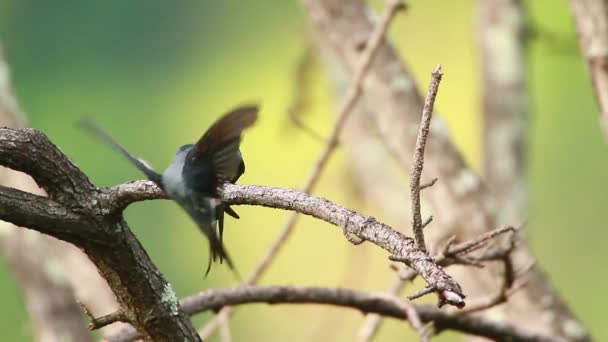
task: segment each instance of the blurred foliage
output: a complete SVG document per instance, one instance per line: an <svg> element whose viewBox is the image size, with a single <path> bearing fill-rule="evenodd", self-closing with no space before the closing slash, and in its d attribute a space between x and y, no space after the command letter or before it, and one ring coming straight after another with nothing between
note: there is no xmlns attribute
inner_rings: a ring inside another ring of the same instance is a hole
<svg viewBox="0 0 608 342"><path fill-rule="evenodd" d="M95 119L131 150L162 170L178 146L193 141L223 112L240 103L256 101L264 103L260 121L245 137L243 148L248 170L240 182L299 188L321 147L317 141L289 125L286 113L289 104L295 66L306 47L306 17L296 1L186 1L171 3L157 0L111 1L81 1L1 0L0 5L0 38L6 49L19 99L33 126L46 132L98 185L111 185L142 176L118 155L77 129L74 124L85 115ZM532 109L529 181L532 196L529 233L533 249L557 287L598 340L608 340L608 332L598 300L608 286L608 273L603 262L608 259L608 250L602 247L608 236L602 213L608 200L608 155L598 127L597 112L588 77L579 55L567 3L537 0L528 2L537 38L530 45ZM480 162L479 59L475 38L475 1L452 1L411 1L409 13L398 18L390 33L421 84L426 84L431 70L440 62L446 74L437 105L467 160L476 168ZM383 251L366 245L354 248L346 243L338 229L304 217L290 241L262 282L268 284L341 285L366 290L383 290L391 278ZM236 282L225 266L217 266L206 279L202 277L207 258L207 243L187 217L175 205L165 200L135 204L127 210L127 219L158 266L182 296L208 288L231 286ZM247 340L254 336L269 340L307 341L312 340L352 341L363 318L359 312L316 306L282 306L250 305L239 310L231 324L235 341ZM241 207L238 211L243 219L227 221L226 242L242 274L246 274L265 251L288 214L263 208ZM0 264L0 297L3 318L0 322L3 340L31 341L30 329L17 288L5 264ZM380 216L362 205L350 187L342 153L338 153L316 192L335 201ZM327 132L335 108L324 79L314 79L319 85L305 120L319 132ZM388 320L378 340L402 339L411 334L402 322ZM207 314L196 317L198 325L211 316ZM454 334L444 336L442 340L455 340ZM373 1L374 8L381 8L381 1Z"/></svg>

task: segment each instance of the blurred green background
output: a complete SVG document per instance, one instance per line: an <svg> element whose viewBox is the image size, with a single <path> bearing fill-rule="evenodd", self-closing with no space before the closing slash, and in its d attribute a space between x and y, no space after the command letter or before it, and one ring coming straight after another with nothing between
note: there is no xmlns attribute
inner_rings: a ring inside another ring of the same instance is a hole
<svg viewBox="0 0 608 342"><path fill-rule="evenodd" d="M322 145L289 124L285 113L290 101L294 68L306 44L306 16L296 1L269 0L263 1L82 1L0 0L0 37L12 69L14 84L21 104L33 126L47 133L98 185L112 185L142 176L118 155L75 128L75 122L86 115L94 118L132 151L163 170L179 145L195 141L215 118L235 105L251 100L264 103L259 123L247 133L242 147L248 170L239 182L300 188ZM608 340L608 326L603 322L608 284L605 207L608 202L608 154L598 127L597 112L587 74L580 57L567 2L537 0L528 2L533 26L542 34L529 46L532 102L530 168L531 211L529 233L536 256L562 294L598 340ZM427 83L431 69L441 62L445 75L437 105L449 124L454 139L474 168L479 168L479 59L475 39L475 1L433 1L412 1L409 13L398 18L390 33L422 85ZM344 240L339 230L304 217L282 254L261 282L267 284L340 285L366 290L384 290L393 275L387 270L384 252L366 245L354 248ZM176 205L164 200L131 205L126 216L154 261L182 296L213 287L234 286L233 275L223 266L215 267L207 278L202 278L207 259L207 242ZM300 341L321 340L352 341L362 320L360 312L327 307L249 305L239 309L231 324L234 340ZM241 221L228 219L225 240L242 275L248 273L282 226L287 213L263 208L240 207ZM5 264L0 262L0 331L4 341L31 341L30 328L17 288ZM351 191L342 151L337 154L316 193L374 215ZM323 133L328 131L334 109L327 94L314 105L306 120ZM404 323L389 319L377 340L403 339L411 334ZM195 323L200 324L212 316L198 315ZM441 340L454 340L456 335L444 335Z"/></svg>

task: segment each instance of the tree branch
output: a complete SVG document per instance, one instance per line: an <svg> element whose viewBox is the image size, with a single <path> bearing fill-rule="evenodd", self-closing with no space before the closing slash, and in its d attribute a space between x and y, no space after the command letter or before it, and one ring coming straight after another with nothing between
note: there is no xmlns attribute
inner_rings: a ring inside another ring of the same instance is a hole
<svg viewBox="0 0 608 342"><path fill-rule="evenodd" d="M430 256L415 246L413 239L407 237L372 217L363 215L325 199L313 196L303 192L288 189L251 185L240 185L225 183L219 190L220 199L224 203L232 205L254 205L294 211L301 214L309 215L332 224L342 229L348 234L373 243L389 252L391 256L395 257L417 271L430 285L434 286L441 299L448 299L449 304L459 306L464 305L464 296L459 285L439 267L435 263ZM138 181L129 183L128 187L134 191L127 196L122 192L118 190L122 185L109 189L108 193L121 194L120 200L125 202L152 199L157 192L153 189L153 193L149 192L150 187L155 187L151 181ZM447 298L449 294L455 295Z"/></svg>
<svg viewBox="0 0 608 342"><path fill-rule="evenodd" d="M421 214L420 192L422 189L420 183L424 162L424 151L430 128L434 104L437 94L440 82L443 74L440 65L432 74L432 79L429 86L429 91L423 108L421 121L414 150L414 159L410 171L410 187L412 214L413 218L412 227L416 244L419 249L426 251L426 247L424 239L424 227L429 223L423 224ZM429 185L424 186L428 187L435 183L436 179Z"/></svg>
<svg viewBox="0 0 608 342"><path fill-rule="evenodd" d="M131 321L144 336L155 341L200 340L192 324L179 305L173 288L161 275L127 225L120 212L111 212L108 208L113 208L112 197L105 191L96 189L88 179L44 134L32 129L16 129L0 128L0 164L30 174L39 185L48 191L49 199L7 188L0 188L0 214L4 220L34 229L74 244L85 252L111 287L122 308L132 320Z"/></svg>
<svg viewBox="0 0 608 342"><path fill-rule="evenodd" d="M566 341L562 338L538 334L517 326L476 316L453 316L443 311L427 305L405 304L400 298L382 293L369 293L346 289L334 288L274 286L245 286L234 288L209 290L183 299L180 304L188 314L198 313L209 310L218 310L227 305L237 305L253 303L284 304L324 304L357 309L363 313L375 313L400 319L408 319L408 306L415 311L423 323L433 322L438 332L445 330L455 330L496 340L525 341ZM109 342L122 342L131 341L139 337L134 329L126 329L118 334L105 338Z"/></svg>
<svg viewBox="0 0 608 342"><path fill-rule="evenodd" d="M88 203L85 199L91 198L95 193L95 188L86 176L42 133L34 129L29 128L17 130L6 128L0 128L0 137L2 144L0 151L0 160L4 166L20 171L32 176L38 185L48 193L49 197L60 203L68 203L75 206L71 209L77 209L81 205Z"/></svg>
<svg viewBox="0 0 608 342"><path fill-rule="evenodd" d="M42 233L56 237L68 241L72 241L82 237L82 225L84 218L60 204L48 198L4 186L0 186L0 220L8 221L16 225L36 230Z"/></svg>

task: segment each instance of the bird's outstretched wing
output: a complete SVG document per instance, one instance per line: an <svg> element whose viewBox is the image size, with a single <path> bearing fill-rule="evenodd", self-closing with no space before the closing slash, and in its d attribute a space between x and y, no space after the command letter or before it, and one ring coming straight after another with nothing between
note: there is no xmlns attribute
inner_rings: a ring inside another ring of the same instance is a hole
<svg viewBox="0 0 608 342"><path fill-rule="evenodd" d="M80 126L102 141L112 146L122 154L152 181L162 188L163 188L161 180L162 176L149 166L142 160L129 152L98 125L90 119L84 119L80 122Z"/></svg>
<svg viewBox="0 0 608 342"><path fill-rule="evenodd" d="M239 151L239 147L243 130L251 126L257 119L259 108L257 105L246 105L237 108L229 112L215 122L205 133L194 146L187 155L184 167L184 174L199 174L195 170L201 167L207 167L210 162L216 177L228 180L234 176L232 173L239 169L242 161Z"/></svg>
<svg viewBox="0 0 608 342"><path fill-rule="evenodd" d="M244 164L239 149L242 132L256 121L259 109L257 105L247 105L236 108L227 113L219 119L209 128L188 153L184 164L183 173L186 183L199 194L205 194L203 198L195 200L194 207L196 211L191 215L208 238L210 246L210 261L226 261L230 268L234 270L238 279L238 274L223 244L223 231L224 211L234 217L239 217L231 208L222 204L207 204L206 200L210 200L216 196L216 188L219 180L234 182L244 171ZM210 263L206 271L209 272Z"/></svg>

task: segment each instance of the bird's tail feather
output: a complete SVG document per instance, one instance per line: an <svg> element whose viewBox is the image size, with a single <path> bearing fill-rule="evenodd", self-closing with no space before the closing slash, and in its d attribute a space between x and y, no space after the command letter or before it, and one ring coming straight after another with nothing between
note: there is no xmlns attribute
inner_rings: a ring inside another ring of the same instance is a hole
<svg viewBox="0 0 608 342"><path fill-rule="evenodd" d="M209 238L210 254L209 260L205 276L209 273L212 261L213 262L219 261L221 264L225 260L229 267L234 273L236 278L240 281L241 277L221 240L220 240L216 234L214 234Z"/></svg>
<svg viewBox="0 0 608 342"><path fill-rule="evenodd" d="M218 223L223 226L223 212L222 207L218 207L213 203L213 199L207 198L198 199L194 205L195 209L189 212L198 225L201 230L207 238L209 242L209 261L205 272L205 276L209 273L212 263L218 261L221 263L225 260L228 265L235 275L238 280L240 280L240 276L222 241L222 231L218 231Z"/></svg>

